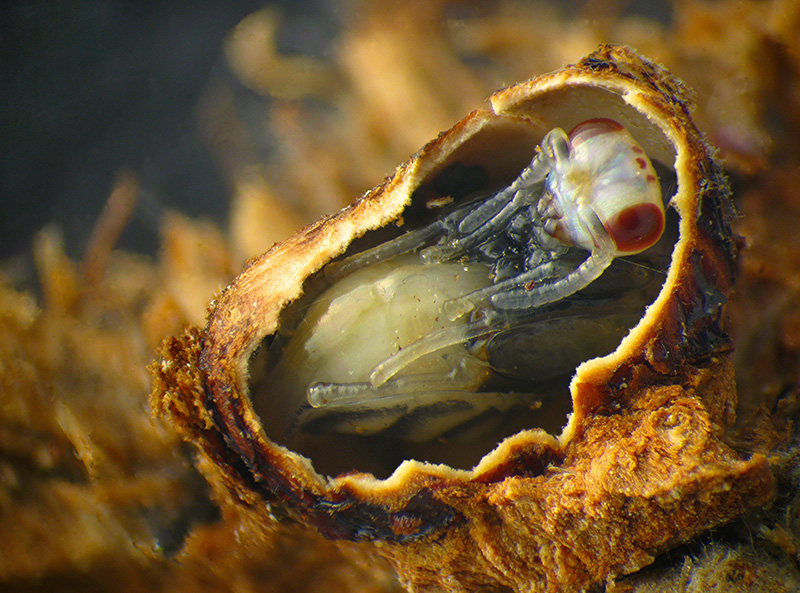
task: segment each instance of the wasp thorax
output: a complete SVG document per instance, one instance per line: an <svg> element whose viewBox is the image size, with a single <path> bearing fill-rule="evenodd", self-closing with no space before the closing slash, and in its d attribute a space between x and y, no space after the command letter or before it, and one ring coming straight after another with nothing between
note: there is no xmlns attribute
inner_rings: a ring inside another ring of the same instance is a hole
<svg viewBox="0 0 800 593"><path fill-rule="evenodd" d="M619 255L643 252L657 243L663 232L665 219L658 177L648 157L624 127L610 119L592 119L576 126L569 135L558 127L546 134L529 165L510 183L496 192L455 202L431 222L328 265L321 276L323 287L297 304L297 325L275 339L269 350L269 391L282 394L287 436L341 434L421 443L458 441L461 434L491 433L497 426L544 425L555 431L563 422L570 405L565 393L568 380L579 363L612 351L660 289L666 251L663 247L638 262L613 260Z"/></svg>

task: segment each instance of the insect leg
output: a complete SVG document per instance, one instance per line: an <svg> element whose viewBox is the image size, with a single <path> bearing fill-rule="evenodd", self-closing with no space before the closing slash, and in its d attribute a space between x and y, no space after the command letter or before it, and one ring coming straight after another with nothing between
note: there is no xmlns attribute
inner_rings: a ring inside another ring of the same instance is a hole
<svg viewBox="0 0 800 593"><path fill-rule="evenodd" d="M411 363L426 355L453 345L465 343L471 340L500 331L503 328L488 328L486 320L482 319L459 326L449 327L426 336L399 350L374 367L370 373L370 385L378 386L383 384Z"/></svg>
<svg viewBox="0 0 800 593"><path fill-rule="evenodd" d="M368 265L380 262L413 251L423 244L431 241L439 234L443 232L444 226L444 220L438 220L425 227L407 232L392 240L339 261L330 263L323 269L327 279L333 281L341 278Z"/></svg>
<svg viewBox="0 0 800 593"><path fill-rule="evenodd" d="M544 188L544 180L551 169L552 161L551 152L539 151L531 162L510 185L482 203L460 220L456 229L457 236L453 238L446 237L446 242L422 250L420 254L423 263L430 264L451 260L461 255L469 249L481 243L501 229L522 209L536 202L541 198Z"/></svg>
<svg viewBox="0 0 800 593"><path fill-rule="evenodd" d="M390 395L372 398L368 389L362 394L363 400L346 404L332 403L319 407L306 407L298 411L295 427L308 432L327 432L332 431L363 435L382 434L415 442L425 442L440 436L492 410L502 413L514 406L536 407L540 405L530 393L474 392L474 385L452 381L445 384L440 380L428 385L420 384L410 391L397 391Z"/></svg>
<svg viewBox="0 0 800 593"><path fill-rule="evenodd" d="M479 303L488 301L494 310L515 310L539 307L566 298L586 287L603 273L615 258L613 252L599 250L594 252L576 268L564 276L542 281L547 276L538 267L512 278L445 303L445 311L451 319L455 319L476 307Z"/></svg>
<svg viewBox="0 0 800 593"><path fill-rule="evenodd" d="M548 167L548 172L554 166L558 166L558 164L567 161L570 157L571 144L568 135L560 128L553 128L544 138L541 144L543 159L547 161Z"/></svg>
<svg viewBox="0 0 800 593"><path fill-rule="evenodd" d="M434 240L437 235L451 233L450 228L457 224L455 232L459 237L450 240L446 243L424 249L421 253L423 263L437 263L450 260L483 241L499 228L503 227L517 211L539 199L542 192L541 185L551 168L555 151L551 148L538 152L531 162L510 185L465 215L462 208L425 227L405 233L393 240L340 261L327 264L324 275L330 280L335 280L367 265L387 260L399 255L410 252ZM552 132L545 137L548 147L552 142Z"/></svg>
<svg viewBox="0 0 800 593"><path fill-rule="evenodd" d="M319 408L332 405L343 406L357 406L366 405L371 407L383 400L391 400L395 403L402 402L402 397L416 393L447 390L452 390L454 384L464 380L462 369L463 365L454 365L448 373L423 373L392 378L379 385L374 385L369 382L345 383L336 383L318 382L309 386L307 398L308 403L314 408Z"/></svg>
<svg viewBox="0 0 800 593"><path fill-rule="evenodd" d="M463 222L469 223L463 226L470 230L467 234L448 240L444 243L423 249L420 253L423 263L430 264L453 260L469 249L481 243L506 225L511 218L522 209L539 199L542 191L531 191L527 188L515 191L511 195L510 186L485 203L486 210L483 205L471 213ZM495 214L491 211L499 204L504 204ZM461 224L457 230L461 231Z"/></svg>
<svg viewBox="0 0 800 593"><path fill-rule="evenodd" d="M480 227L486 225L489 221L493 222L492 229L504 224L508 217L503 218L499 223L494 223L494 219L503 214L503 206L507 204L517 192L523 191L529 196L541 196L541 190L533 187L542 183L550 170L551 160L542 153L538 153L531 162L509 186L499 192L493 197L485 201L478 207L467 215L458 225L458 232L463 235L475 233Z"/></svg>
<svg viewBox="0 0 800 593"><path fill-rule="evenodd" d="M486 363L473 359L460 358L447 373L425 373L395 377L376 387L367 382L346 384L328 383L315 383L309 389L307 398L310 405L300 408L294 427L309 432L332 431L365 435L384 434L412 441L424 442L446 433L492 410L502 413L514 406L536 407L539 403L531 393L475 391L490 371Z"/></svg>

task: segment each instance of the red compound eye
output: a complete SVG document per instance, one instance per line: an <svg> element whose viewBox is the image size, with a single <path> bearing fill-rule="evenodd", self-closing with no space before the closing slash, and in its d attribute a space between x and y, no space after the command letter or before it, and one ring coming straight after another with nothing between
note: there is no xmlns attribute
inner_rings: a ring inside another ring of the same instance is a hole
<svg viewBox="0 0 800 593"><path fill-rule="evenodd" d="M650 203L641 203L624 209L614 215L604 226L616 245L618 252L626 254L638 253L654 245L662 235L665 225L664 213L657 205Z"/></svg>

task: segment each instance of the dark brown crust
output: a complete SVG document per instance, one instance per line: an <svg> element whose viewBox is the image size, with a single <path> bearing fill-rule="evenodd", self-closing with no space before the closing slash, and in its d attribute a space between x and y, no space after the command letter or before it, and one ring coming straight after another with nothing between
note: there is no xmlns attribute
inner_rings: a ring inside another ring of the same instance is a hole
<svg viewBox="0 0 800 593"><path fill-rule="evenodd" d="M160 362L154 365L153 409L171 421L184 439L197 445L204 460L201 465L221 498L254 507L267 501L277 503L295 519L317 528L325 537L375 542L376 549L394 564L402 578L414 587L453 591L505 586L515 590L576 591L643 567L659 552L766 502L773 493L767 461L758 455L744 461L719 440L733 418L735 391L729 355L730 342L720 327L720 313L735 280L737 244L731 229L730 192L721 168L690 119L691 93L665 70L624 47L603 46L574 67L503 90L492 98L493 110L478 110L428 144L391 178L346 209L303 230L250 263L210 309L207 327L164 342ZM532 431L510 438L471 474L412 463L383 483L356 474L325 481L304 458L276 445L263 434L246 392L248 358L259 342L277 329L280 311L301 293L303 280L346 249L353 239L400 217L414 190L463 139L502 121L522 118L556 85L591 85L617 93L672 139L679 156L681 235L665 290L615 354L581 367L573 383L574 415L560 442Z"/></svg>

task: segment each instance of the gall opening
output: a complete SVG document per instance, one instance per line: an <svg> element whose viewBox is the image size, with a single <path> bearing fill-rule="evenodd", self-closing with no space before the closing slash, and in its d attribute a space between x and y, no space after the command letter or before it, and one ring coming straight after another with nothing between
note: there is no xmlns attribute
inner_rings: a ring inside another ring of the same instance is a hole
<svg viewBox="0 0 800 593"><path fill-rule="evenodd" d="M661 291L678 234L678 214L667 208L665 230L656 243L637 254L613 253L598 271L580 272L594 253L585 243L567 242L547 230L548 220L565 213L543 203L549 187L547 177L533 173L522 183L534 155L547 153L545 128L524 119L502 119L475 134L422 176L402 217L402 226L394 224L363 234L343 255L306 281L303 296L283 310L280 331L266 339L250 362L251 395L268 438L310 459L318 473L333 475L359 470L385 479L405 459L446 464L457 469L471 469L503 439L527 428L540 428L554 435L561 432L573 407L568 384L581 362L612 353ZM665 204L676 191L676 177L671 168L653 157L652 163ZM583 273L583 283L572 280Z"/></svg>

